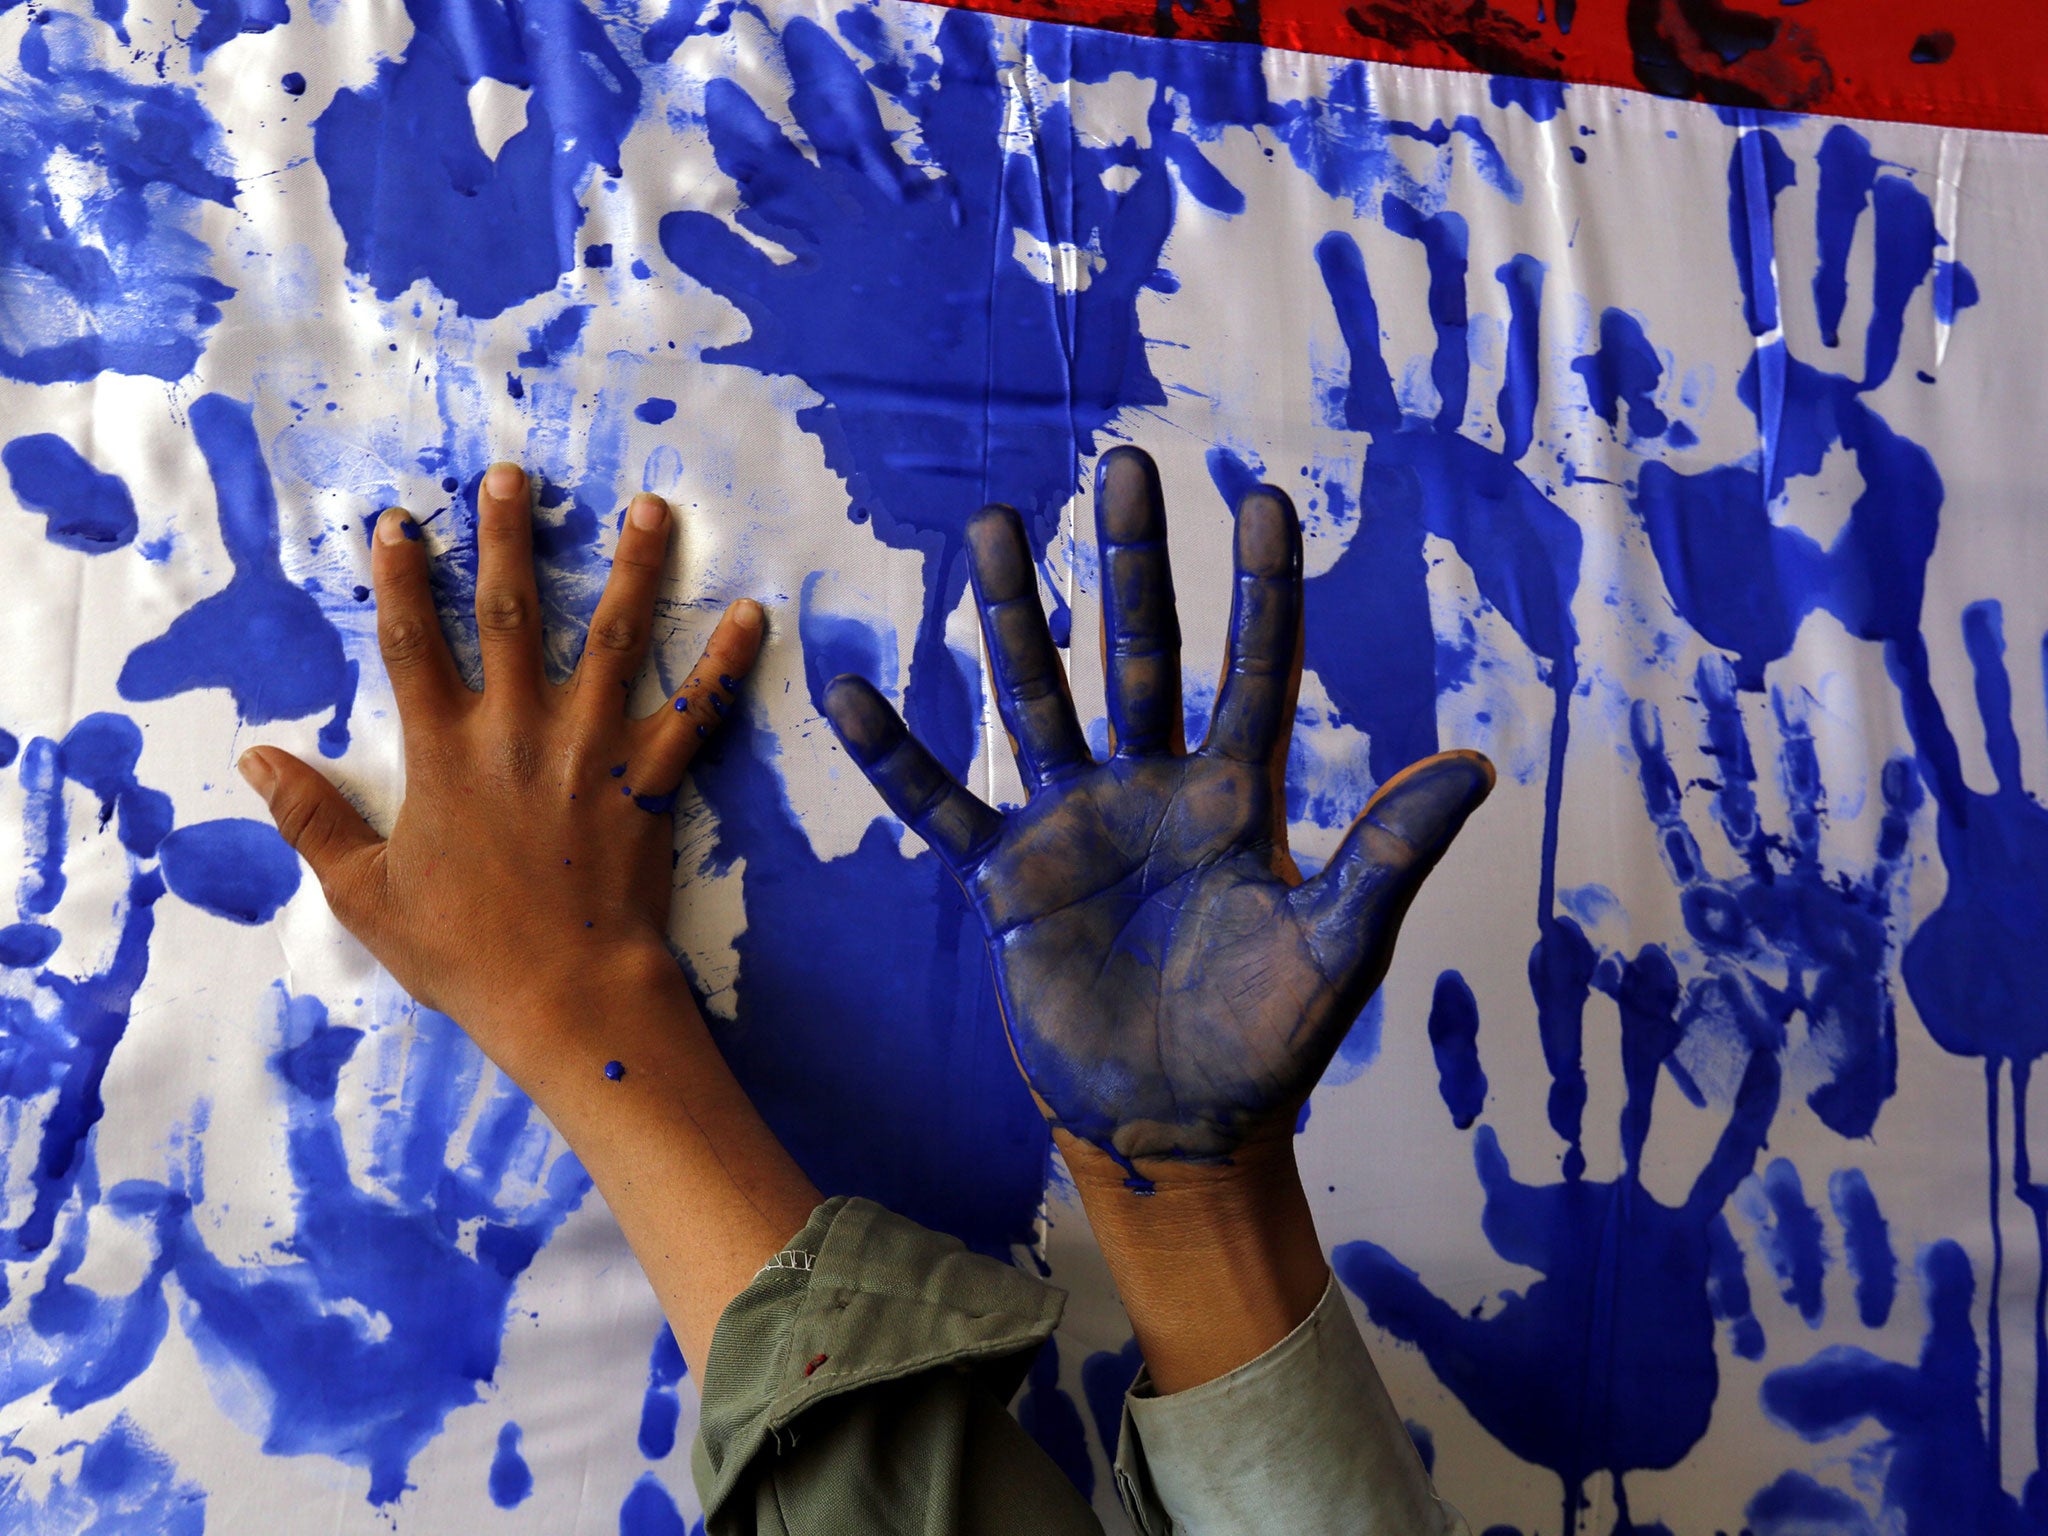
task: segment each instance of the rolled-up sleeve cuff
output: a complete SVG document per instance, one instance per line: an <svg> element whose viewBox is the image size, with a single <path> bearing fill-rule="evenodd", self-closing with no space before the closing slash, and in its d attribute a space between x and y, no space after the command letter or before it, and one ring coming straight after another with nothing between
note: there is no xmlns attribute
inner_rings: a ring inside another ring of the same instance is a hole
<svg viewBox="0 0 2048 1536"><path fill-rule="evenodd" d="M837 1198L821 1203L804 1227L719 1317L703 1375L699 1433L692 1456L694 1479L707 1516L715 1515L765 1449L779 1449L795 1421L819 1403L865 1386L952 1364L984 1374L1000 1402L1015 1393L1035 1351L1052 1332L1064 1307L1064 1292L860 1198Z"/></svg>
<svg viewBox="0 0 2048 1536"><path fill-rule="evenodd" d="M1183 1392L1156 1397L1144 1371L1126 1396L1115 1472L1120 1498L1143 1536L1217 1536L1260 1531L1353 1536L1467 1536L1459 1513L1437 1499L1410 1436L1386 1391L1334 1277L1313 1313L1269 1351L1227 1375Z"/></svg>

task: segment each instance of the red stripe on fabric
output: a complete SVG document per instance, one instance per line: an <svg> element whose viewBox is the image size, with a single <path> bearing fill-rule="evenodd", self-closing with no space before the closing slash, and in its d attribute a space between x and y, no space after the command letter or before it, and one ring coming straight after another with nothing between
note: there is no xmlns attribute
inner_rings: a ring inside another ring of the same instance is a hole
<svg viewBox="0 0 2048 1536"><path fill-rule="evenodd" d="M2030 0L1809 0L1797 5L1761 0L1528 0L948 0L968 8L1036 20L1203 41L1257 43L1321 54L1431 67L1620 86L1714 104L2037 133L2048 132L2048 2Z"/></svg>

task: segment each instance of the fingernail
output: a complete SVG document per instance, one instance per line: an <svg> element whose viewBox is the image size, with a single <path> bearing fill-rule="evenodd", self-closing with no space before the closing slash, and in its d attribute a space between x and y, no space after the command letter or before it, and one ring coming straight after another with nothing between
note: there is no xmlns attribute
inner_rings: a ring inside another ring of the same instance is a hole
<svg viewBox="0 0 2048 1536"><path fill-rule="evenodd" d="M497 500L509 500L518 494L523 476L519 467L508 461L499 461L491 466L484 478L484 489Z"/></svg>
<svg viewBox="0 0 2048 1536"><path fill-rule="evenodd" d="M728 611L728 615L737 629L748 632L758 632L765 627L765 611L758 602L750 598L744 598L735 602Z"/></svg>
<svg viewBox="0 0 2048 1536"><path fill-rule="evenodd" d="M633 499L628 508L628 520L635 528L647 531L657 530L662 526L667 516L667 507L662 499L651 494L642 494Z"/></svg>
<svg viewBox="0 0 2048 1536"><path fill-rule="evenodd" d="M248 784L264 801L267 806L270 802L277 786L278 776L266 758L254 748L241 754L237 761L237 769Z"/></svg>
<svg viewBox="0 0 2048 1536"><path fill-rule="evenodd" d="M392 507L381 514L377 526L377 536L380 542L394 546L409 539L415 540L420 537L420 528L404 508Z"/></svg>

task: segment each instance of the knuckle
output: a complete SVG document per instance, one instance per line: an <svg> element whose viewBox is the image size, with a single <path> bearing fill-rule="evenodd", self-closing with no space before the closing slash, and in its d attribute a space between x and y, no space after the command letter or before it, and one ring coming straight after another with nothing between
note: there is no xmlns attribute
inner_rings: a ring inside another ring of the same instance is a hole
<svg viewBox="0 0 2048 1536"><path fill-rule="evenodd" d="M414 669L424 661L428 653L429 637L426 626L416 617L387 617L379 629L379 647L387 669L396 672Z"/></svg>
<svg viewBox="0 0 2048 1536"><path fill-rule="evenodd" d="M517 634L531 627L534 616L532 600L525 594L506 588L479 589L475 603L477 622L481 632L497 635Z"/></svg>
<svg viewBox="0 0 2048 1536"><path fill-rule="evenodd" d="M320 827L318 802L311 796L279 796L282 802L275 811L277 829L285 842L310 860L316 859L324 847L325 840Z"/></svg>
<svg viewBox="0 0 2048 1536"><path fill-rule="evenodd" d="M491 750L493 766L502 780L521 785L531 784L541 776L545 755L537 741L525 732L511 730L497 738Z"/></svg>
<svg viewBox="0 0 2048 1536"><path fill-rule="evenodd" d="M629 615L613 613L599 615L590 632L589 643L592 648L615 654L629 654L637 650L643 642L645 632Z"/></svg>

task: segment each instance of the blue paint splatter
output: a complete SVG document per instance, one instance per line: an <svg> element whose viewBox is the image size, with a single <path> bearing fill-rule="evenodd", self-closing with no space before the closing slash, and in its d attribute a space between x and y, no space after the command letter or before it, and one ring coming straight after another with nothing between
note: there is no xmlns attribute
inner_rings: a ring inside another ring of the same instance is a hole
<svg viewBox="0 0 2048 1536"><path fill-rule="evenodd" d="M1479 1020L1476 998L1457 970L1447 970L1438 977L1427 1028L1437 1067L1440 1093L1457 1129L1470 1129L1483 1110L1488 1084L1476 1049Z"/></svg>
<svg viewBox="0 0 2048 1536"><path fill-rule="evenodd" d="M650 1353L647 1387L643 1402L637 1440L640 1453L649 1460L662 1460L673 1451L680 1412L680 1400L677 1387L688 1370L671 1328L664 1326L657 1334Z"/></svg>
<svg viewBox="0 0 2048 1536"><path fill-rule="evenodd" d="M573 356L580 345L582 331L592 312L591 305L572 305L527 332L527 346L517 357L518 366L537 369L550 367Z"/></svg>
<svg viewBox="0 0 2048 1536"><path fill-rule="evenodd" d="M255 431L252 406L211 393L193 402L189 417L215 487L222 536L236 571L226 587L177 616L164 634L135 648L124 664L116 685L122 697L136 702L163 699L195 688L222 687L232 692L240 718L251 724L298 718L330 708L335 712L318 736L322 753L333 758L345 750L359 667L344 655L340 638L314 598L286 576L281 559L277 505L269 471Z"/></svg>
<svg viewBox="0 0 2048 1536"><path fill-rule="evenodd" d="M667 422L675 416L677 407L673 400L660 397L650 397L633 410L635 417L645 423L657 425Z"/></svg>
<svg viewBox="0 0 2048 1536"><path fill-rule="evenodd" d="M1493 105L1504 108L1512 104L1521 107L1533 121L1540 123L1551 121L1563 108L1567 86L1563 81L1495 76L1489 82L1489 92Z"/></svg>
<svg viewBox="0 0 2048 1536"><path fill-rule="evenodd" d="M407 0L414 32L401 57L381 63L371 84L339 93L314 124L314 151L346 242L346 263L388 301L424 278L465 314L487 319L547 291L575 265L584 187L595 171L618 176L620 147L638 115L641 85L598 18L576 0L535 0L512 11L485 0ZM469 89L486 79L529 90L525 124L490 157L480 146L468 102Z"/></svg>
<svg viewBox="0 0 2048 1536"><path fill-rule="evenodd" d="M1597 352L1576 358L1571 367L1583 379L1591 407L1609 426L1619 428L1623 407L1628 413L1627 433L1631 441L1662 436L1671 424L1654 400L1663 372L1662 363L1633 314L1610 308L1602 313Z"/></svg>
<svg viewBox="0 0 2048 1536"><path fill-rule="evenodd" d="M125 483L117 476L97 470L62 437L46 433L12 439L0 452L0 464L6 468L16 498L23 508L47 518L46 537L55 544L89 554L104 553L132 542L138 527L133 501Z"/></svg>
<svg viewBox="0 0 2048 1536"><path fill-rule="evenodd" d="M534 1485L532 1473L521 1452L521 1430L518 1424L509 1421L501 1427L489 1473L488 1490L493 1503L501 1509L515 1508L531 1495Z"/></svg>
<svg viewBox="0 0 2048 1536"><path fill-rule="evenodd" d="M223 819L183 826L164 837L158 852L164 882L172 894L210 913L248 926L266 923L285 905L300 884L300 861L270 822L247 819Z"/></svg>
<svg viewBox="0 0 2048 1536"><path fill-rule="evenodd" d="M292 70L280 78L280 86L289 95L296 97L302 96L307 88L307 83L303 74Z"/></svg>
<svg viewBox="0 0 2048 1536"><path fill-rule="evenodd" d="M584 265L589 268L600 269L608 268L612 265L613 247L608 243L587 245L583 253Z"/></svg>
<svg viewBox="0 0 2048 1536"><path fill-rule="evenodd" d="M671 1495L652 1473L646 1473L636 1482L621 1506L619 1518L619 1536L688 1536L686 1524Z"/></svg>
<svg viewBox="0 0 2048 1536"><path fill-rule="evenodd" d="M1056 1341L1048 1338L1034 1361L1022 1396L1015 1407L1020 1425L1086 1499L1094 1497L1095 1472L1079 1410L1059 1385L1059 1359Z"/></svg>
<svg viewBox="0 0 2048 1536"><path fill-rule="evenodd" d="M190 90L165 84L137 85L96 66L96 29L81 18L52 12L24 30L19 50L20 71L0 84L0 283L9 295L7 335L0 337L0 375L30 383L84 380L106 371L176 380L191 373L232 289L211 276L211 253L197 233L203 203L232 206L236 195L219 130ZM74 200L50 179L51 166L78 165L101 189L88 199Z"/></svg>

